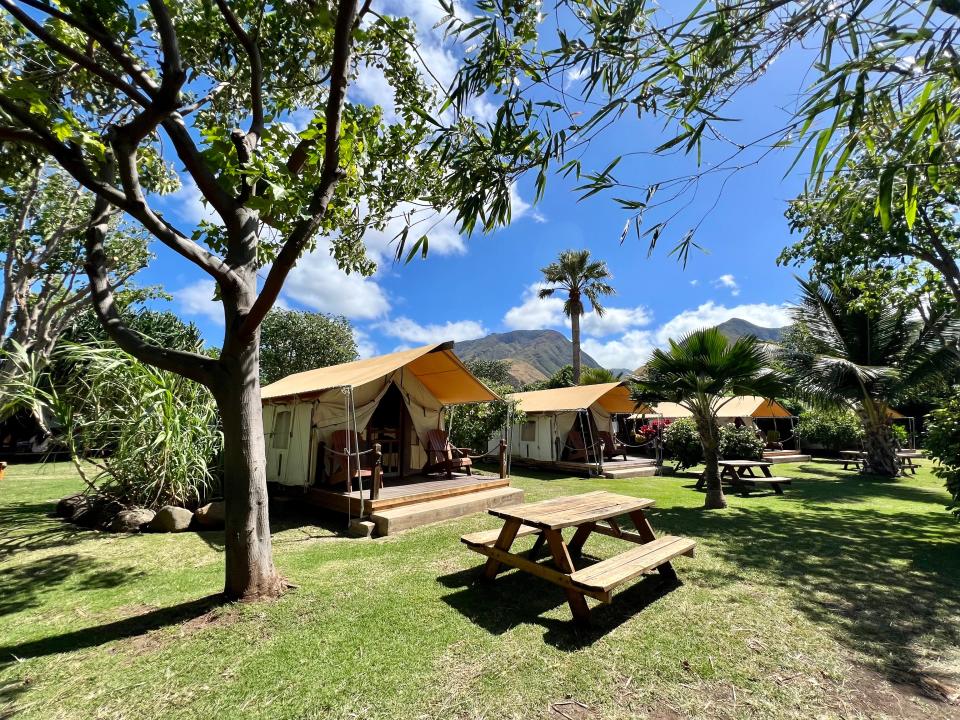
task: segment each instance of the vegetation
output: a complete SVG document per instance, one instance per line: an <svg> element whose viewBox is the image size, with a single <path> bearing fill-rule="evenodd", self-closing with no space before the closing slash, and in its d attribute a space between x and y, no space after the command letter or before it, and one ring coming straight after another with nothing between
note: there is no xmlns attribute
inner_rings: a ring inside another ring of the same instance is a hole
<svg viewBox="0 0 960 720"><path fill-rule="evenodd" d="M573 347L572 373L572 384L576 385L581 383L580 330L580 319L586 312L586 305L588 301L593 312L602 317L604 310L601 300L606 296L614 295L615 291L608 281L612 277L604 261L591 260L589 250L568 250L560 253L558 260L541 269L546 285L540 289L538 294L541 299L549 298L557 294L564 294L564 312L571 322L571 339Z"/></svg>
<svg viewBox="0 0 960 720"><path fill-rule="evenodd" d="M582 372L579 384L583 385L602 384L616 382L620 381L622 373L615 374L609 370L602 368L588 368Z"/></svg>
<svg viewBox="0 0 960 720"><path fill-rule="evenodd" d="M747 427L738 428L729 424L725 424L720 427L719 442L719 454L724 459L735 459L762 460L765 447L765 442L759 437L754 429Z"/></svg>
<svg viewBox="0 0 960 720"><path fill-rule="evenodd" d="M562 590L524 574L508 571L490 588L474 582L483 559L460 546L459 535L497 526L485 513L416 529L373 543L347 539L342 525L298 514L296 502L271 508L278 565L296 573L300 588L274 603L219 605L223 532L139 535L118 539L83 531L45 516L55 499L81 486L68 465L10 467L0 494L0 638L0 709L18 719L133 716L147 720L231 716L239 720L308 718L398 720L426 717L540 717L554 703L578 699L605 720L654 717L668 709L678 717L716 716L719 700L730 718L947 718L954 709L910 689L935 677L955 687L960 561L955 550L956 524L939 510L949 497L927 468L897 484L876 483L824 464L777 466L795 479L787 499L761 493L748 498L730 496L730 511L704 514L687 475L625 480L592 479L591 488L652 498L651 521L657 532L696 538L697 557L676 561L682 586L663 593L656 578L640 579L595 614L595 629L583 635L573 630ZM512 480L532 501L583 491L583 479L520 474ZM619 541L594 534L586 545L587 556L607 557L624 548ZM362 611L345 612L344 599L363 597Z"/></svg>
<svg viewBox="0 0 960 720"><path fill-rule="evenodd" d="M932 412L927 418L925 446L936 463L933 468L933 473L946 483L946 487L953 499L951 507L960 519L960 398L954 397L942 407Z"/></svg>
<svg viewBox="0 0 960 720"><path fill-rule="evenodd" d="M791 348L784 352L782 360L791 377L791 385L817 406L853 409L861 419L866 457L865 472L893 478L899 473L890 411L895 393L911 387L921 387L955 370L960 361L955 345L960 334L958 322L946 311L932 312L920 320L913 320L910 307L885 305L872 313L849 301L851 290L836 283L827 285L812 281L800 281L802 296L793 314L810 332L804 348Z"/></svg>
<svg viewBox="0 0 960 720"><path fill-rule="evenodd" d="M262 384L268 384L288 375L309 370L353 361L359 358L352 326L345 317L305 311L298 311L273 308L264 319L261 331L260 371Z"/></svg>
<svg viewBox="0 0 960 720"><path fill-rule="evenodd" d="M486 453L492 439L499 437L506 428L509 420L514 424L524 422L524 414L518 410L516 401L502 400L489 403L481 403L456 407L449 410L448 420L452 421L451 438L455 446L472 449L474 453L482 455ZM509 366L505 361L494 361L474 360L466 363L468 368L495 393L502 397L515 391L510 381Z"/></svg>
<svg viewBox="0 0 960 720"><path fill-rule="evenodd" d="M678 469L686 469L702 463L704 458L702 445L697 425L692 419L682 418L666 424L663 431L664 447L666 454L675 460Z"/></svg>
<svg viewBox="0 0 960 720"><path fill-rule="evenodd" d="M718 413L730 396L745 395L776 396L783 387L779 374L767 368L767 356L760 341L752 336L744 336L731 343L716 327L692 332L675 341L671 339L668 350L656 349L635 383L632 398L639 403L649 404L665 401L677 403L691 412L699 434L706 466L707 493L705 508L726 508L718 467L720 435L717 419Z"/></svg>
<svg viewBox="0 0 960 720"><path fill-rule="evenodd" d="M396 251L410 258L428 253L429 236L407 244L408 233L425 218L414 210L453 212L461 231L490 230L510 220L510 191L517 175L529 166L535 131L518 124L484 126L461 111L441 112L447 99L441 88L429 88L417 64L416 36L409 18L384 16L358 0L343 0L306 7L288 3L264 5L193 0L172 5L153 0L136 13L124 3L103 3L77 8L35 2L29 8L3 0L0 27L0 141L0 176L6 181L27 159L48 158L96 196L85 235L85 262L95 309L116 344L141 361L206 386L215 398L222 420L226 515L224 591L231 598L277 597L284 585L273 564L267 503L259 372L260 329L298 258L322 240L342 270L369 274L376 270L360 239L368 227L382 228L395 216L404 220ZM159 347L122 324L111 284L108 248L112 220L119 210L137 222L148 234L215 281L224 316L224 340L217 357ZM220 222L201 221L195 232L183 232L162 219L151 206L152 193L172 190L171 164L182 170ZM389 122L381 108L346 102L350 83L374 72L392 88L397 122ZM481 81L472 90L481 96L490 86Z"/></svg>
<svg viewBox="0 0 960 720"><path fill-rule="evenodd" d="M863 438L863 426L860 420L852 410L844 409L827 409L822 408L814 410L804 410L799 415L795 431L803 445L818 445L828 450L836 452L843 450L860 449Z"/></svg>
<svg viewBox="0 0 960 720"><path fill-rule="evenodd" d="M573 368L571 365L565 365L558 370L548 379L528 384L522 389L527 391L562 388L569 387L575 386Z"/></svg>

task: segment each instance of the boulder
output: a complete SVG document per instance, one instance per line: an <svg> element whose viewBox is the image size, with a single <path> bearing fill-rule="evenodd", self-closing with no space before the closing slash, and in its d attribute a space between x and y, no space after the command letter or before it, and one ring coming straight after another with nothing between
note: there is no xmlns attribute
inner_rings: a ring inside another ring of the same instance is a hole
<svg viewBox="0 0 960 720"><path fill-rule="evenodd" d="M77 493L62 498L58 501L55 511L56 516L69 520L73 518L79 510L84 509L89 505L89 498L83 493Z"/></svg>
<svg viewBox="0 0 960 720"><path fill-rule="evenodd" d="M198 508L194 515L194 522L197 527L203 529L218 529L223 528L225 520L225 503L222 501L215 501Z"/></svg>
<svg viewBox="0 0 960 720"><path fill-rule="evenodd" d="M142 508L131 509L123 510L117 513L109 524L109 530L113 532L122 532L129 533L138 532L145 528L154 518L156 514L153 510Z"/></svg>
<svg viewBox="0 0 960 720"><path fill-rule="evenodd" d="M193 513L188 509L167 505L160 508L156 513L149 525L149 529L155 532L180 532L188 529L193 518Z"/></svg>

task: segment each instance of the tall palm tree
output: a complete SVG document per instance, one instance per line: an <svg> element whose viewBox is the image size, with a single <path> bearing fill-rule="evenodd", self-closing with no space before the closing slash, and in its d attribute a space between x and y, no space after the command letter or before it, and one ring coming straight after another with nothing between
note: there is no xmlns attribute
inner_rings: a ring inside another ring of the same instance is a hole
<svg viewBox="0 0 960 720"><path fill-rule="evenodd" d="M891 424L891 405L897 393L931 384L957 370L960 364L957 342L960 337L960 327L955 316L945 311L932 311L915 320L911 308L886 306L874 314L860 309L853 304L851 292L835 282L829 284L800 280L802 298L793 311L794 320L809 329L809 336L802 347L787 348L781 354L782 362L798 392L820 407L851 407L858 415L864 428L865 472L894 478L899 470Z"/></svg>
<svg viewBox="0 0 960 720"><path fill-rule="evenodd" d="M718 413L734 396L745 395L775 396L783 389L782 376L767 367L767 354L762 344L756 337L748 335L731 342L716 328L695 330L677 341L671 339L669 350L656 349L634 386L632 397L639 405L657 402L675 402L690 411L697 426L705 459L707 492L704 506L709 509L727 507L718 470L719 440Z"/></svg>
<svg viewBox="0 0 960 720"><path fill-rule="evenodd" d="M565 292L564 312L571 320L571 338L573 346L573 384L579 384L581 376L580 317L586 313L584 300L589 301L593 311L601 317L605 311L600 298L616 294L614 288L607 282L612 276L605 262L591 259L589 250L567 250L560 253L558 260L541 269L548 286L539 290L539 297L543 299L551 297L558 292Z"/></svg>
<svg viewBox="0 0 960 720"><path fill-rule="evenodd" d="M581 375L580 385L589 385L602 384L621 381L623 374L622 372L616 374L609 370L604 368L586 368Z"/></svg>

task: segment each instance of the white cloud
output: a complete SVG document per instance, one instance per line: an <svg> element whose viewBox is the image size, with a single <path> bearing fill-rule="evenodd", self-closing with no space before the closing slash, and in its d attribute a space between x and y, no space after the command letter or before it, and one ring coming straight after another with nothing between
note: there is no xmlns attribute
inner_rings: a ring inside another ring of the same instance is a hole
<svg viewBox="0 0 960 720"><path fill-rule="evenodd" d="M534 283L525 289L522 304L509 309L504 316L503 321L507 327L514 330L523 329L539 329L558 326L566 323L563 311L563 300L557 296L540 300L537 295L540 289L547 286L543 283Z"/></svg>
<svg viewBox="0 0 960 720"><path fill-rule="evenodd" d="M313 310L344 315L351 319L373 320L384 316L391 306L386 294L373 278L367 278L355 273L347 274L340 270L330 253L330 244L328 240L321 240L314 251L301 258L297 265L291 272L285 285L284 294Z"/></svg>
<svg viewBox="0 0 960 720"><path fill-rule="evenodd" d="M459 341L474 339L488 334L488 330L479 322L471 320L449 321L444 323L423 325L407 317L398 317L377 324L377 328L385 334L399 339L411 344L419 345L450 340Z"/></svg>
<svg viewBox="0 0 960 720"><path fill-rule="evenodd" d="M601 337L625 332L631 329L649 324L652 318L652 313L646 308L642 306L631 308L606 307L602 317L594 313L589 313L582 318L581 325L584 334L596 337Z"/></svg>
<svg viewBox="0 0 960 720"><path fill-rule="evenodd" d="M364 330L354 327L352 332L358 353L361 359L372 357L377 354L377 349L371 338Z"/></svg>
<svg viewBox="0 0 960 720"><path fill-rule="evenodd" d="M370 257L380 264L392 259L396 251L395 239L407 223L403 213L408 214L412 226L407 238L407 252L420 236L426 234L429 239L429 253L435 255L457 255L466 253L466 244L457 229L454 215L450 213L443 214L431 209L424 209L409 203L402 203L394 212L394 217L387 222L383 230L369 229L364 234L363 240ZM366 212L365 207L361 207L361 214Z"/></svg>
<svg viewBox="0 0 960 720"><path fill-rule="evenodd" d="M187 315L201 317L217 325L223 326L224 320L222 304L214 299L216 286L214 280L200 280L177 290L171 291L174 301L181 312Z"/></svg>
<svg viewBox="0 0 960 720"><path fill-rule="evenodd" d="M689 281L689 284L694 287L698 286L699 282L699 280L698 279L694 279Z"/></svg>
<svg viewBox="0 0 960 720"><path fill-rule="evenodd" d="M178 191L162 197L161 206L166 209L166 214L173 214L182 223L189 224L190 228L180 228L188 233L203 220L218 225L222 224L220 217L212 207L203 203L203 197L192 178L188 175L184 174L181 179L181 186Z"/></svg>
<svg viewBox="0 0 960 720"><path fill-rule="evenodd" d="M582 349L597 361L602 366L608 368L620 368L635 369L643 363L656 346L651 332L646 330L633 330L614 340L603 342L589 338L582 342Z"/></svg>
<svg viewBox="0 0 960 720"><path fill-rule="evenodd" d="M536 209L531 214L532 204L521 197L517 188L516 183L510 184L510 194L511 212L512 220L517 220L525 216L529 213L531 218L538 223L542 223L546 222L546 217Z"/></svg>
<svg viewBox="0 0 960 720"><path fill-rule="evenodd" d="M740 294L740 289L734 275L728 273L720 276L713 282L714 287L720 288L721 287L726 288L730 290L731 295L736 296Z"/></svg>

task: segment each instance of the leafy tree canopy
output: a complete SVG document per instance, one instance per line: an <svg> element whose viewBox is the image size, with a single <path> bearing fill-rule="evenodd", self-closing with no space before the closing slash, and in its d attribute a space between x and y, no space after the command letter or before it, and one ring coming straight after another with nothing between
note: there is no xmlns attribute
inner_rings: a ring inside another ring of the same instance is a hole
<svg viewBox="0 0 960 720"><path fill-rule="evenodd" d="M291 374L352 361L358 358L357 348L352 326L345 317L313 312L289 310L275 308L265 317L261 330L261 382L265 384L273 382Z"/></svg>

